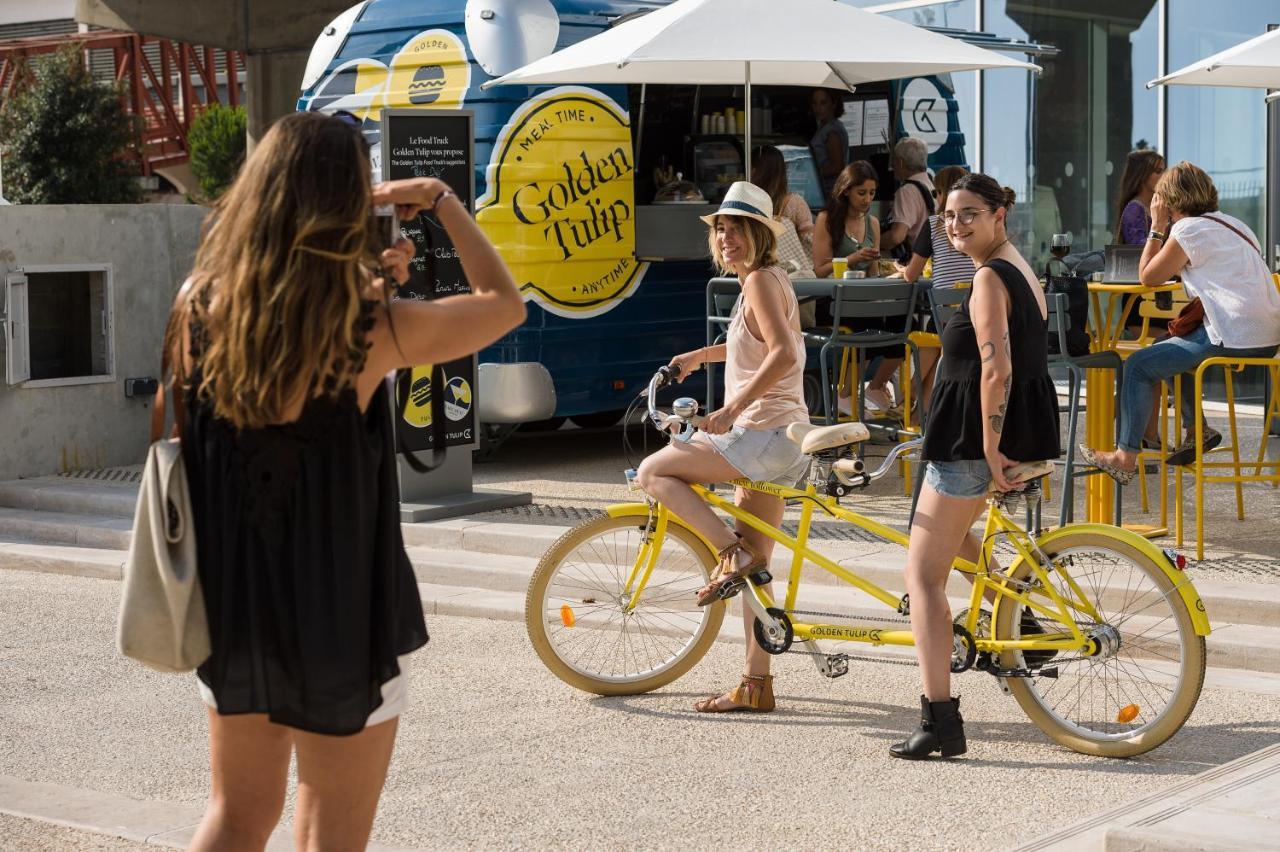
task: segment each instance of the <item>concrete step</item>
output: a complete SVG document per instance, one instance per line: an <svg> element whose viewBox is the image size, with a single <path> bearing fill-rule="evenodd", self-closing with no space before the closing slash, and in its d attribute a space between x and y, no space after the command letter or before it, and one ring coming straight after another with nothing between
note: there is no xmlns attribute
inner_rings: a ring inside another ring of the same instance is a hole
<svg viewBox="0 0 1280 852"><path fill-rule="evenodd" d="M89 548L103 548L127 551L131 539L132 519L128 518L89 514L21 509L0 507L0 540L76 545Z"/></svg>
<svg viewBox="0 0 1280 852"><path fill-rule="evenodd" d="M138 491L138 484L117 484L87 483L49 478L0 482L0 507L15 509L132 519Z"/></svg>

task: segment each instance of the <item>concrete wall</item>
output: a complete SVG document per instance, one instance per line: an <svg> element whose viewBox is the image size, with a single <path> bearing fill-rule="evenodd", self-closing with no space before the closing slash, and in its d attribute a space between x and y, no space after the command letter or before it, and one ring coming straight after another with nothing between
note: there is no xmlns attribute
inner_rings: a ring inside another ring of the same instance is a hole
<svg viewBox="0 0 1280 852"><path fill-rule="evenodd" d="M21 267L61 264L111 264L114 323L115 381L106 383L37 388L8 385L0 368L0 481L64 471L140 463L146 456L151 399L126 399L123 382L130 377L158 377L161 341L173 294L189 272L198 242L199 227L206 211L194 205L20 205L0 207L0 277ZM6 356L0 349L0 365Z"/></svg>

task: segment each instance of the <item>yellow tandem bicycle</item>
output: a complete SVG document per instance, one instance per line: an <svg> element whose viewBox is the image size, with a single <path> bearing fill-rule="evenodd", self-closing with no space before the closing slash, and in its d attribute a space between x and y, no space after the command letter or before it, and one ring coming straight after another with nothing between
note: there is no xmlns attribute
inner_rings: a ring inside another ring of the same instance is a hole
<svg viewBox="0 0 1280 852"><path fill-rule="evenodd" d="M952 566L972 581L970 605L954 624L952 672L976 670L995 676L1030 718L1050 738L1078 752L1109 757L1135 756L1163 744L1181 728L1196 704L1203 684L1209 623L1203 603L1183 568L1183 558L1121 528L1080 522L1033 535L1008 515L1018 500L1030 508L1040 500L1039 478L1029 478L1023 491L991 496L977 564L958 558ZM654 500L614 505L565 533L541 558L526 595L526 623L531 642L547 668L571 686L600 695L637 695L664 686L693 668L721 631L725 602L698 608L694 598L717 563L711 543ZM804 489L738 479L731 484L799 502L801 509L796 537L768 524L708 488L693 487L709 505L764 534L791 553L784 599L776 602L767 591L768 571L753 576L741 595L755 615L755 640L773 655L795 650L810 654L822 675L833 678L846 673L851 656L820 645L829 641L912 646L907 596L886 590L820 553L809 542L812 520L819 511L905 548L908 535L840 505L840 498L883 476L903 454L918 450L919 439L895 446L875 472L867 471L853 449L868 437L862 424L848 423L829 427L795 426L788 433L812 459ZM812 565L884 605L888 618L848 617L796 608L803 570ZM694 399L677 399L670 413L656 408L656 393L672 379L664 366L647 387L648 420L672 440L688 440L700 421ZM992 557L998 541L1007 542L1003 568ZM1029 477L1043 476L1052 467L1042 462Z"/></svg>

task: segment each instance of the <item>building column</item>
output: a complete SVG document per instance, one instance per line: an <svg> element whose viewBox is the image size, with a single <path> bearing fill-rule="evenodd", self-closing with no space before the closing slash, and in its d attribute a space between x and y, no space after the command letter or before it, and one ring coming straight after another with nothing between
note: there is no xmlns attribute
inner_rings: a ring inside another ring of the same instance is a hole
<svg viewBox="0 0 1280 852"><path fill-rule="evenodd" d="M246 61L245 103L247 115L247 138L249 151L259 141L276 119L295 111L310 49L248 53Z"/></svg>

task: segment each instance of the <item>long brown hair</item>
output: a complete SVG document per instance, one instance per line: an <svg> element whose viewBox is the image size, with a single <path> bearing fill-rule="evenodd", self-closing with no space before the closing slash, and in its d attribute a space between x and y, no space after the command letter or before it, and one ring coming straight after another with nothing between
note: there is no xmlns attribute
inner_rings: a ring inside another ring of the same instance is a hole
<svg viewBox="0 0 1280 852"><path fill-rule="evenodd" d="M175 311L166 337L172 363L182 364L183 330L196 326L203 330L198 395L212 402L215 415L242 430L280 422L290 406L314 396L337 393L351 385L364 353L358 324L362 294L373 258L370 242L370 164L359 132L343 121L316 113L296 113L278 120L253 151L230 189L219 199L205 223L187 294Z"/></svg>
<svg viewBox="0 0 1280 852"><path fill-rule="evenodd" d="M1121 243L1121 222L1125 207L1139 195L1149 176L1163 168L1165 161L1163 156L1153 149L1141 149L1132 151L1127 155L1125 167L1122 173L1115 211L1115 223L1113 233L1113 242Z"/></svg>
<svg viewBox="0 0 1280 852"><path fill-rule="evenodd" d="M847 196L848 189L862 184L869 180L879 184L878 175L873 165L863 159L849 164L838 175L825 209L827 217L826 224L830 236L833 253L844 235L845 220L849 211L850 203ZM870 234L864 231L864 241Z"/></svg>
<svg viewBox="0 0 1280 852"><path fill-rule="evenodd" d="M761 145L753 151L752 159L751 182L767 192L772 200L774 217L779 218L788 193L788 185L785 160L779 149L772 145Z"/></svg>

